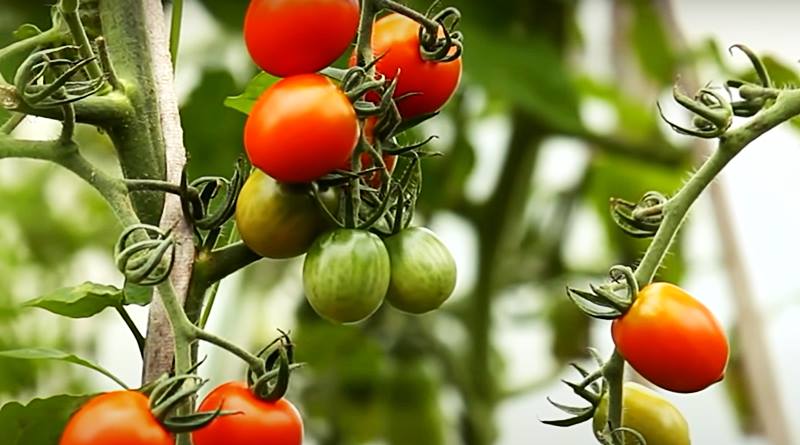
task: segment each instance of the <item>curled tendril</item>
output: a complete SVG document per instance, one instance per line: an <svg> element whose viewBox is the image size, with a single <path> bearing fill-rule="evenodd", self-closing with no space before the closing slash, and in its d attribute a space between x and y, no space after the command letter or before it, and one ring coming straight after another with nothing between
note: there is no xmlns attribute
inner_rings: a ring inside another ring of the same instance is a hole
<svg viewBox="0 0 800 445"><path fill-rule="evenodd" d="M659 228L664 216L664 209L668 200L663 194L656 192L647 192L636 204L622 199L614 198L610 198L610 207L612 219L622 230L631 236L638 238L648 238L654 236Z"/></svg>
<svg viewBox="0 0 800 445"><path fill-rule="evenodd" d="M626 313L639 291L638 283L631 268L621 265L616 265L610 269L609 274L611 281L600 285L589 284L590 292L567 287L567 296L579 309L587 315L597 319L612 320L620 317ZM617 293L621 290L620 279L624 279L625 283L626 295L622 296Z"/></svg>
<svg viewBox="0 0 800 445"><path fill-rule="evenodd" d="M162 283L170 274L175 258L174 244L175 242L170 230L164 231L157 227L144 224L138 224L126 228L120 236L115 246L114 255L116 266L124 275L127 281L144 286L152 286Z"/></svg>
<svg viewBox="0 0 800 445"><path fill-rule="evenodd" d="M32 53L20 66L14 80L15 87L23 102L31 107L44 108L58 106L75 102L92 95L101 90L105 84L105 77L86 78L86 65L95 61L95 57L74 60L62 57L61 54L78 50L75 45L66 45L61 47L46 49Z"/></svg>
<svg viewBox="0 0 800 445"><path fill-rule="evenodd" d="M230 179L219 177L201 177L189 183L184 172L181 180L182 200L184 213L190 220L195 228L202 230L214 230L219 228L229 220L234 215L237 199L246 179L247 168L244 160L240 158ZM221 202L215 204L214 201L224 188L225 194Z"/></svg>
<svg viewBox="0 0 800 445"><path fill-rule="evenodd" d="M696 116L692 119L693 128L686 128L672 122L666 117L660 104L657 104L659 115L674 131L684 135L710 139L722 136L730 127L733 121L734 111L731 101L722 96L718 91L707 86L701 89L693 98L686 95L675 85L673 89L673 97L681 106L690 111Z"/></svg>
<svg viewBox="0 0 800 445"><path fill-rule="evenodd" d="M209 381L194 374L196 366L187 373L159 380L150 391L149 400L149 407L154 417L169 431L176 434L191 432L206 426L219 416L238 414L231 411L223 411L220 407L213 411L207 411L184 415L174 415L176 409L196 397L198 391Z"/></svg>
<svg viewBox="0 0 800 445"><path fill-rule="evenodd" d="M264 366L262 371L249 369L247 376L248 383L258 397L267 401L275 401L283 397L288 388L291 371L303 365L294 363L294 346L287 332L279 330L281 335L262 349L256 356L264 358Z"/></svg>
<svg viewBox="0 0 800 445"><path fill-rule="evenodd" d="M638 294L639 292L639 285L634 272L630 267L622 265L613 265L609 271L609 275L612 281L615 283L621 279L625 282L627 293L626 301L632 303Z"/></svg>
<svg viewBox="0 0 800 445"><path fill-rule="evenodd" d="M765 88L772 88L773 85L768 72L763 62L753 50L746 46L741 44L735 44L728 48L730 54L733 55L733 50L736 49L740 51L746 55L751 63L761 84Z"/></svg>
<svg viewBox="0 0 800 445"><path fill-rule="evenodd" d="M453 61L459 58L463 51L463 36L461 32L455 30L461 18L460 11L454 7L448 7L439 12L431 18L438 26L435 32L432 31L424 26L420 27L419 36L421 49L421 53L424 59L444 63Z"/></svg>

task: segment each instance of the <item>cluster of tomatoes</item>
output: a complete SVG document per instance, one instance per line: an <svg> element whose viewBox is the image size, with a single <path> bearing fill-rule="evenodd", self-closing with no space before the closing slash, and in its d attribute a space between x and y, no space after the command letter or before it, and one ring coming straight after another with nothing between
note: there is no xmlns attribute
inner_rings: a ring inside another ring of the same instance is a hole
<svg viewBox="0 0 800 445"><path fill-rule="evenodd" d="M332 80L318 73L345 53L354 40L360 18L359 0L252 0L245 17L244 38L252 58L264 71L283 78L264 91L251 110L244 131L244 145L254 169L239 194L235 216L238 230L246 246L263 257L288 258L307 253L302 280L309 303L323 318L342 323L361 321L376 311L385 299L398 309L412 313L423 313L438 308L452 293L457 275L453 256L432 231L419 227L403 227L382 239L365 227L335 228L321 208L340 209L343 195L331 189L313 196L309 185L337 171L349 171L361 137L372 145L377 117L359 116L349 96ZM435 113L450 99L460 82L461 60L429 61L420 54L420 24L402 15L390 14L375 22L372 43L378 75L394 83L393 97L400 118L406 120ZM286 399L264 400L243 382L229 382L215 388L199 405L197 415L222 414L191 433L194 445L245 444L301 445L303 438L303 422L296 408ZM95 396L73 415L60 439L60 445L126 444L131 445L174 445L176 432L187 432L189 428L174 426L157 416L147 396L141 391L116 391ZM368 169L381 163L387 174L362 175L363 186L377 188L390 177L396 156L377 151L379 157L359 152L360 163ZM378 102L377 93L364 91L365 100Z"/></svg>
<svg viewBox="0 0 800 445"><path fill-rule="evenodd" d="M367 90L352 98L334 81L318 72L346 53L352 44L358 28L360 11L358 0L318 0L296 1L254 0L249 6L243 32L252 59L266 72L282 78L262 93L251 110L244 131L244 146L255 169L240 192L236 210L237 227L244 243L257 254L270 258L288 258L306 253L303 275L304 290L311 306L324 318L341 323L359 322L374 313L386 299L399 310L418 314L437 309L453 292L457 272L453 256L431 230L399 227L383 239L368 226L340 223L346 228L336 228L322 206L332 214L345 212L347 195L333 187L312 197L310 185L337 173L360 174L363 187L379 189L384 181L393 182L391 175L397 155L381 152L374 129L381 116L360 116L352 102L358 100L375 103L382 100L378 92ZM390 92L401 120L405 121L438 112L455 92L461 77L461 57L444 60L427 60L421 51L421 24L395 12L375 21L371 41L377 76L393 83L394 90ZM363 171L351 172L352 159L357 152ZM349 65L357 64L354 54Z"/></svg>
<svg viewBox="0 0 800 445"><path fill-rule="evenodd" d="M660 282L651 284L640 290L634 302L623 316L614 320L611 329L613 341L619 353L641 376L656 386L672 392L689 393L700 391L721 380L724 376L729 356L729 346L726 335L720 323L706 306L675 285ZM690 443L687 423L678 410L662 397L636 384L627 383L623 391L623 426L638 431L646 440L648 445L686 445ZM607 402L605 398L596 411L594 431L603 431L607 414Z"/></svg>

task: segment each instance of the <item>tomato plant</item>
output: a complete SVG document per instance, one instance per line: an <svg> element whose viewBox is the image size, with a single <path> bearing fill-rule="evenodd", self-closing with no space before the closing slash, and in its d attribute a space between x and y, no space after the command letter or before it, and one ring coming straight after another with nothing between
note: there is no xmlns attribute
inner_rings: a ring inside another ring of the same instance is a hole
<svg viewBox="0 0 800 445"><path fill-rule="evenodd" d="M622 426L637 431L646 441L647 445L690 445L689 427L684 417L678 409L668 401L656 393L634 382L626 382L623 389L622 416ZM593 419L593 429L597 435L605 431L608 412L608 399L607 394L601 401L596 410ZM621 433L626 439L626 443L637 443L633 434L629 433Z"/></svg>
<svg viewBox="0 0 800 445"><path fill-rule="evenodd" d="M152 414L150 410L148 399L144 394L134 391L116 391L95 396L86 403L72 416L60 438L59 445L103 445L107 444L124 445L173 445L175 441L173 434L167 431Z"/></svg>
<svg viewBox="0 0 800 445"><path fill-rule="evenodd" d="M394 12L380 19L374 24L372 46L375 56L380 56L376 66L378 72L390 79L397 77L397 85L394 96L397 100L397 106L403 118L407 119L436 112L441 109L454 94L459 85L462 72L462 63L460 57L452 61L444 62L425 60L420 51L420 24L409 18ZM355 63L355 57L351 57L351 64Z"/></svg>
<svg viewBox="0 0 800 445"><path fill-rule="evenodd" d="M719 322L705 306L677 286L667 283L654 283L642 289L626 314L612 323L612 337L623 357L645 378L659 387L676 392L697 392L722 379L729 356L729 349L726 336Z"/></svg>
<svg viewBox="0 0 800 445"><path fill-rule="evenodd" d="M245 125L244 144L252 164L277 180L292 183L313 181L338 168L350 157L358 140L359 128L355 112L350 102L341 90L325 77L315 74L305 74L284 79L274 84L261 95L254 105Z"/></svg>
<svg viewBox="0 0 800 445"><path fill-rule="evenodd" d="M276 0L252 0L246 12L243 30L246 45L253 60L266 72L281 77L315 72L329 65L345 52L356 35L359 18L359 7L358 0L308 0L298 1Z"/></svg>
<svg viewBox="0 0 800 445"><path fill-rule="evenodd" d="M242 188L237 201L235 216L237 228L243 241L249 248L263 257L272 258L289 258L305 253L318 235L328 228L328 224L305 187L279 183L255 168ZM335 199L329 199L331 206L336 206Z"/></svg>
<svg viewBox="0 0 800 445"><path fill-rule="evenodd" d="M456 283L456 265L451 253L432 231L421 227L411 227L385 239L385 244L389 255L391 267L391 279L387 296L387 301L396 308L411 313L419 314L431 311L437 308L451 295Z"/></svg>
<svg viewBox="0 0 800 445"><path fill-rule="evenodd" d="M390 265L389 256L383 243L379 237L367 231L348 229L338 229L322 235L314 243L307 254L303 268L303 284L307 299L316 312L326 319L342 323L358 322L369 316L379 308L386 294L390 279Z"/></svg>
<svg viewBox="0 0 800 445"><path fill-rule="evenodd" d="M220 385L207 395L199 405L198 412L213 411L220 409L236 413L218 417L207 426L192 433L192 438L195 445L248 445L262 443L273 445L301 445L303 441L303 423L300 414L291 402L282 398L274 402L259 399L244 383L235 381Z"/></svg>

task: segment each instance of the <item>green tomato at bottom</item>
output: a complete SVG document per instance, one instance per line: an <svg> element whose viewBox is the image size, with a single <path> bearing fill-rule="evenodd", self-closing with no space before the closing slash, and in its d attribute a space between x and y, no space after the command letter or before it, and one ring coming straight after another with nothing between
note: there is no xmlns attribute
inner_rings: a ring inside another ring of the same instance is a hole
<svg viewBox="0 0 800 445"><path fill-rule="evenodd" d="M316 239L307 253L303 268L303 283L306 296L313 309L322 317L335 322L344 323L353 323L365 319L374 313L381 305L388 289L390 278L390 265L389 256L383 243L378 236L366 231L350 229L337 229L322 235Z"/></svg>
<svg viewBox="0 0 800 445"><path fill-rule="evenodd" d="M384 241L389 254L391 266L391 280L387 297L388 302L397 309L414 314L421 314L437 309L450 297L456 285L456 262L447 248L431 230L420 227L411 227L387 238Z"/></svg>
<svg viewBox="0 0 800 445"><path fill-rule="evenodd" d="M690 445L689 428L685 419L678 409L668 401L655 392L643 386L633 382L625 382L623 389L623 401L622 426L635 430L643 436L647 445ZM601 434L605 428L607 420L608 402L607 393L602 399L595 413L593 420L593 429L596 435ZM632 434L624 433L627 444L636 444L636 437Z"/></svg>

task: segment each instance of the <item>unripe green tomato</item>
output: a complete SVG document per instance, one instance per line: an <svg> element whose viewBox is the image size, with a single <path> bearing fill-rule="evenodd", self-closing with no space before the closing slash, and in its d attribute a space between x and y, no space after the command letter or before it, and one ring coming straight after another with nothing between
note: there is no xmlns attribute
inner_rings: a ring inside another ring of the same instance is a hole
<svg viewBox="0 0 800 445"><path fill-rule="evenodd" d="M325 218L303 186L281 184L256 168L244 184L237 201L235 216L237 227L243 241L249 248L263 257L279 259L292 257L305 253L318 235L328 228Z"/></svg>
<svg viewBox="0 0 800 445"><path fill-rule="evenodd" d="M379 237L367 231L350 229L336 229L320 236L309 249L303 266L303 283L306 296L310 304L319 315L331 321L342 323L351 323L360 321L372 315L381 305L388 289L390 277L389 256L383 243Z"/></svg>
<svg viewBox="0 0 800 445"><path fill-rule="evenodd" d="M643 386L633 382L625 382L623 389L623 401L622 426L635 430L641 434L646 441L647 445L690 445L689 429L686 420L677 408L664 398L655 392ZM605 394L595 413L593 420L593 429L596 434L602 433L606 426L608 406L608 395ZM635 436L629 433L625 433L626 443L637 444Z"/></svg>
<svg viewBox="0 0 800 445"><path fill-rule="evenodd" d="M411 313L420 314L437 309L453 292L456 282L456 263L451 253L431 230L420 227L412 227L401 231L384 240L390 258L391 268L391 279L387 299L391 305L400 310Z"/></svg>

